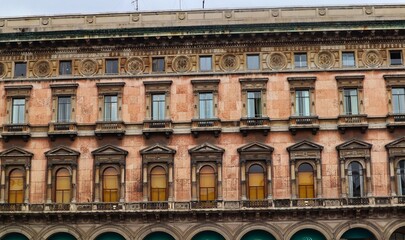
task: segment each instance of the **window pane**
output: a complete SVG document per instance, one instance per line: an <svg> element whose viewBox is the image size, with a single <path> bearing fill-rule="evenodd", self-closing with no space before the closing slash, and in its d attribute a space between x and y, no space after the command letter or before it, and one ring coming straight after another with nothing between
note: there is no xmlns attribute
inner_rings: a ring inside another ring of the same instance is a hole
<svg viewBox="0 0 405 240"><path fill-rule="evenodd" d="M163 94L155 94L153 95L152 96L152 120L164 120L165 118L165 95Z"/></svg>
<svg viewBox="0 0 405 240"><path fill-rule="evenodd" d="M355 65L355 59L354 52L343 52L342 55L342 63L343 67L354 67Z"/></svg>
<svg viewBox="0 0 405 240"><path fill-rule="evenodd" d="M200 200L203 201L208 201L215 200L215 188L216 186L215 173L213 168L209 166L204 166L206 167L201 168L200 173L199 183L200 187Z"/></svg>
<svg viewBox="0 0 405 240"><path fill-rule="evenodd" d="M298 182L299 194L299 198L314 198L314 173L313 168L310 164L304 163L299 166L298 171Z"/></svg>
<svg viewBox="0 0 405 240"><path fill-rule="evenodd" d="M210 56L200 56L199 61L200 59L199 65L200 63L200 71L211 71L212 69L212 57Z"/></svg>
<svg viewBox="0 0 405 240"><path fill-rule="evenodd" d="M199 96L199 115L200 119L207 119L212 118L214 117L213 110L213 94L211 93L200 93Z"/></svg>
<svg viewBox="0 0 405 240"><path fill-rule="evenodd" d="M398 163L397 176L398 186L398 190L399 188L398 193L400 195L405 195L405 160L403 160Z"/></svg>
<svg viewBox="0 0 405 240"><path fill-rule="evenodd" d="M109 59L107 60L106 61L106 67L105 72L108 74L115 74L119 73L118 64L118 59Z"/></svg>
<svg viewBox="0 0 405 240"><path fill-rule="evenodd" d="M359 114L358 107L358 102L357 89L344 89L344 110L345 114L350 115L355 115Z"/></svg>
<svg viewBox="0 0 405 240"><path fill-rule="evenodd" d="M56 196L55 202L58 203L69 203L71 198L70 196L71 190L71 180L69 171L66 169L62 169L57 172L56 177L56 182L55 186Z"/></svg>
<svg viewBox="0 0 405 240"><path fill-rule="evenodd" d="M17 169L11 172L9 178L9 203L23 203L24 184L24 180L23 173L21 170Z"/></svg>
<svg viewBox="0 0 405 240"><path fill-rule="evenodd" d="M309 91L307 90L299 90L297 91L296 92L296 114L299 116L309 116L310 114L310 104Z"/></svg>
<svg viewBox="0 0 405 240"><path fill-rule="evenodd" d="M72 62L70 61L60 61L59 64L59 75L71 75L72 73Z"/></svg>
<svg viewBox="0 0 405 240"><path fill-rule="evenodd" d="M306 68L307 66L307 57L306 53L295 53L294 56L294 63L296 68Z"/></svg>
<svg viewBox="0 0 405 240"><path fill-rule="evenodd" d="M405 113L405 89L403 88L392 88L392 101L393 113L397 114L401 113Z"/></svg>
<svg viewBox="0 0 405 240"><path fill-rule="evenodd" d="M26 75L27 68L27 64L26 63L18 62L20 63L15 63L14 76L15 77L25 77Z"/></svg>
<svg viewBox="0 0 405 240"><path fill-rule="evenodd" d="M256 91L254 92L248 92L247 95L247 117L253 118L256 117L262 117L261 98L261 92Z"/></svg>
<svg viewBox="0 0 405 240"><path fill-rule="evenodd" d="M165 59L163 58L153 58L152 61L152 71L155 72L164 72L165 70Z"/></svg>
<svg viewBox="0 0 405 240"><path fill-rule="evenodd" d="M260 69L260 59L259 55L255 54L256 55L247 55L247 69L250 70L256 70Z"/></svg>
<svg viewBox="0 0 405 240"><path fill-rule="evenodd" d="M25 123L25 99L13 99L12 114L11 123L16 124L20 124Z"/></svg>
<svg viewBox="0 0 405 240"><path fill-rule="evenodd" d="M402 65L402 52L400 51L390 51L390 64L393 65Z"/></svg>
<svg viewBox="0 0 405 240"><path fill-rule="evenodd" d="M115 169L110 167L106 169L103 173L103 201L106 202L117 202L118 200L118 186L119 182L118 173Z"/></svg>
<svg viewBox="0 0 405 240"><path fill-rule="evenodd" d="M118 104L117 100L118 100L117 96L105 96L104 99L104 121L117 121L118 119Z"/></svg>
<svg viewBox="0 0 405 240"><path fill-rule="evenodd" d="M70 122L71 108L71 97L59 97L58 100L58 110L57 121L60 122Z"/></svg>
<svg viewBox="0 0 405 240"><path fill-rule="evenodd" d="M349 196L352 197L362 197L363 183L362 170L362 166L357 162L351 162L349 166L348 172L349 180Z"/></svg>
<svg viewBox="0 0 405 240"><path fill-rule="evenodd" d="M252 200L263 200L264 198L264 190L265 182L264 169L259 165L254 165L249 168L248 179L248 185L249 199Z"/></svg>

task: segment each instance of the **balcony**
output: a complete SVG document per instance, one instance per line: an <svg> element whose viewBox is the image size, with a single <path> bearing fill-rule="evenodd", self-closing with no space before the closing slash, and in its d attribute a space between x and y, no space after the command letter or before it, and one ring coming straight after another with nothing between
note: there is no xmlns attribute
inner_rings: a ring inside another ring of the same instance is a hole
<svg viewBox="0 0 405 240"><path fill-rule="evenodd" d="M363 134L368 128L368 124L367 115L365 114L359 114L357 115L339 115L338 118L338 129L342 134L345 133L346 129L349 128L356 128L360 129Z"/></svg>
<svg viewBox="0 0 405 240"><path fill-rule="evenodd" d="M77 135L77 124L74 122L51 122L53 123L49 123L48 135L53 142L57 137L68 137L73 141Z"/></svg>
<svg viewBox="0 0 405 240"><path fill-rule="evenodd" d="M200 133L204 133L208 132L209 133L213 133L215 137L218 137L221 132L221 123L220 119L216 118L211 118L213 119L192 119L192 124L191 131L194 137L198 137Z"/></svg>
<svg viewBox="0 0 405 240"><path fill-rule="evenodd" d="M388 128L390 132L395 132L393 131L397 128L404 128L405 126L405 113L401 113L397 114L388 114L387 117L387 128Z"/></svg>
<svg viewBox="0 0 405 240"><path fill-rule="evenodd" d="M30 125L28 124L7 124L3 125L3 131L1 134L1 135L4 140L4 141L8 142L10 138L21 138L26 142L27 142L31 135L30 132Z"/></svg>
<svg viewBox="0 0 405 240"><path fill-rule="evenodd" d="M125 123L122 121L99 121L97 122L96 123L96 127L95 134L99 140L103 138L103 136L109 135L113 135L117 136L118 139L122 139L122 138L125 134Z"/></svg>
<svg viewBox="0 0 405 240"><path fill-rule="evenodd" d="M195 202L191 202L191 208L194 209L214 209L218 208L218 202L216 201L199 201Z"/></svg>
<svg viewBox="0 0 405 240"><path fill-rule="evenodd" d="M314 135L318 132L319 128L319 123L318 116L291 116L289 119L289 128L290 132L294 135L296 135L297 131L302 130L311 130L313 135Z"/></svg>
<svg viewBox="0 0 405 240"><path fill-rule="evenodd" d="M144 202L146 203L142 203L142 209L151 210L158 210L169 209L169 203L167 202Z"/></svg>
<svg viewBox="0 0 405 240"><path fill-rule="evenodd" d="M242 136L247 136L248 132L251 131L257 131L262 132L264 136L267 136L269 131L270 131L270 119L267 117L254 117L252 118L241 118L240 121L240 132L244 135Z"/></svg>
<svg viewBox="0 0 405 240"><path fill-rule="evenodd" d="M267 208L272 207L272 202L267 200L249 200L245 201L242 201L242 207L247 208Z"/></svg>
<svg viewBox="0 0 405 240"><path fill-rule="evenodd" d="M142 131L144 135L147 139L153 134L164 134L168 139L173 132L172 125L172 121L170 120L145 120L143 124L143 131Z"/></svg>

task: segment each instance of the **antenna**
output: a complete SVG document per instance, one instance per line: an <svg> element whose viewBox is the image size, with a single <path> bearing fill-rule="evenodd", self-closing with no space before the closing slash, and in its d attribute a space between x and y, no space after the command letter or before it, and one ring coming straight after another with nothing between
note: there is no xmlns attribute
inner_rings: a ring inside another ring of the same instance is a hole
<svg viewBox="0 0 405 240"><path fill-rule="evenodd" d="M202 0L202 7L204 10L205 6L205 0Z"/></svg>
<svg viewBox="0 0 405 240"><path fill-rule="evenodd" d="M179 0L179 5L181 11L182 9L182 0Z"/></svg>
<svg viewBox="0 0 405 240"><path fill-rule="evenodd" d="M138 11L139 9L139 4L138 0L132 0L131 3L134 4L135 10Z"/></svg>

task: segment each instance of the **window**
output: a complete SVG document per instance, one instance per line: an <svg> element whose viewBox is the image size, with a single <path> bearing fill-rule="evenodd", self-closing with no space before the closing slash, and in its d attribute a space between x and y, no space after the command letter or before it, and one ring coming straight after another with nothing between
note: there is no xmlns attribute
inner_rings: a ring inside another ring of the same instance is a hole
<svg viewBox="0 0 405 240"><path fill-rule="evenodd" d="M265 172L262 166L258 165L259 164L254 164L249 168L248 177L248 186L249 200L263 200L265 197Z"/></svg>
<svg viewBox="0 0 405 240"><path fill-rule="evenodd" d="M23 62L16 62L15 65L14 73L14 77L26 77L27 71L27 63Z"/></svg>
<svg viewBox="0 0 405 240"><path fill-rule="evenodd" d="M402 195L401 196L405 195L405 160L400 160L402 161L399 161L397 169L397 177L398 191L398 195Z"/></svg>
<svg viewBox="0 0 405 240"><path fill-rule="evenodd" d="M60 61L59 64L59 75L71 75L72 73L72 61Z"/></svg>
<svg viewBox="0 0 405 240"><path fill-rule="evenodd" d="M165 100L165 94L153 94L152 97L152 120L164 120L165 118L165 105L166 107Z"/></svg>
<svg viewBox="0 0 405 240"><path fill-rule="evenodd" d="M157 58L152 58L152 72L164 72L165 70L165 58L161 57L155 57Z"/></svg>
<svg viewBox="0 0 405 240"><path fill-rule="evenodd" d="M214 117L214 110L213 97L213 93L199 93L199 118L202 119L209 119Z"/></svg>
<svg viewBox="0 0 405 240"><path fill-rule="evenodd" d="M151 175L151 182L150 184L151 188L150 193L151 193L150 200L153 201L167 201L167 185L166 172L164 168L160 166L159 166L152 168Z"/></svg>
<svg viewBox="0 0 405 240"><path fill-rule="evenodd" d="M258 54L251 54L246 56L247 68L249 70L259 70L260 68L260 55Z"/></svg>
<svg viewBox="0 0 405 240"><path fill-rule="evenodd" d="M315 197L314 192L314 172L313 168L310 164L306 163L304 163L299 166L298 171L298 186L299 198L313 198Z"/></svg>
<svg viewBox="0 0 405 240"><path fill-rule="evenodd" d="M118 59L107 59L105 62L105 73L108 74L118 74L119 72L119 66Z"/></svg>
<svg viewBox="0 0 405 240"><path fill-rule="evenodd" d="M305 53L295 53L294 56L294 64L295 68L306 68L307 66L307 54Z"/></svg>
<svg viewBox="0 0 405 240"><path fill-rule="evenodd" d="M392 88L392 109L394 114L404 114L405 112L405 88Z"/></svg>
<svg viewBox="0 0 405 240"><path fill-rule="evenodd" d="M116 96L110 96L106 95L108 96L104 96L104 121L117 121L118 119L118 97Z"/></svg>
<svg viewBox="0 0 405 240"><path fill-rule="evenodd" d="M9 192L8 197L9 203L23 203L24 197L24 190L25 186L24 179L24 172L20 169L15 169L10 172L9 177Z"/></svg>
<svg viewBox="0 0 405 240"><path fill-rule="evenodd" d="M247 94L247 117L249 118L262 117L261 97L261 92L259 91L248 91Z"/></svg>
<svg viewBox="0 0 405 240"><path fill-rule="evenodd" d="M391 50L393 51L389 51L390 59L390 65L400 65L404 64L402 62L402 51L398 50Z"/></svg>
<svg viewBox="0 0 405 240"><path fill-rule="evenodd" d="M345 67L354 67L356 65L355 60L355 56L354 52L342 52L342 66Z"/></svg>
<svg viewBox="0 0 405 240"><path fill-rule="evenodd" d="M71 116L71 97L69 96L60 96L62 97L58 97L58 109L57 118L57 122L70 122Z"/></svg>
<svg viewBox="0 0 405 240"><path fill-rule="evenodd" d="M102 189L103 195L103 202L118 202L118 191L119 191L118 187L119 181L118 177L118 173L116 169L112 167L109 167L104 170L103 175L103 191Z"/></svg>
<svg viewBox="0 0 405 240"><path fill-rule="evenodd" d="M296 96L296 105L295 103L296 108L295 111L297 116L309 116L311 115L310 110L310 94L309 90L298 90L295 92Z"/></svg>
<svg viewBox="0 0 405 240"><path fill-rule="evenodd" d="M199 200L202 201L212 201L216 200L215 191L216 193L216 185L215 172L213 168L209 166L205 166L200 169L200 174L199 183L200 187L199 192Z"/></svg>
<svg viewBox="0 0 405 240"><path fill-rule="evenodd" d="M12 101L12 108L11 123L14 124L21 124L25 123L25 99L23 98L13 98Z"/></svg>
<svg viewBox="0 0 405 240"><path fill-rule="evenodd" d="M70 203L71 199L71 176L69 172L66 168L61 168L56 172L55 189L55 193L54 202L57 203Z"/></svg>
<svg viewBox="0 0 405 240"><path fill-rule="evenodd" d="M212 56L200 56L199 59L199 67L200 71L212 71Z"/></svg>
<svg viewBox="0 0 405 240"><path fill-rule="evenodd" d="M351 162L349 165L348 171L349 185L349 197L362 197L363 195L363 169L360 163L356 162Z"/></svg>
<svg viewBox="0 0 405 240"><path fill-rule="evenodd" d="M358 96L357 89L345 89L343 90L344 96L344 100L343 104L344 108L344 114L347 115L355 115L359 114L358 103Z"/></svg>

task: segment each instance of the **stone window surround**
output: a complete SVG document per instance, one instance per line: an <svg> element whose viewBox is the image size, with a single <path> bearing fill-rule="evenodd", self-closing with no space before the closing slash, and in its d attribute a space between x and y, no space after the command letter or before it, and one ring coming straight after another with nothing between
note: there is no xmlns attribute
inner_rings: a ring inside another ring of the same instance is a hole
<svg viewBox="0 0 405 240"><path fill-rule="evenodd" d="M244 69L247 71L258 71L262 70L262 53L258 52L246 52L244 55L244 65L245 65ZM259 61L258 62L258 69L248 69L248 56L258 56Z"/></svg>
<svg viewBox="0 0 405 240"><path fill-rule="evenodd" d="M104 100L105 96L110 96L108 95L117 96L118 106L117 122L122 120L122 113L123 93L123 89L125 85L125 82L105 82L101 83L96 83L96 84L98 91L98 107L99 105L98 121L104 122Z"/></svg>
<svg viewBox="0 0 405 240"><path fill-rule="evenodd" d="M392 115L393 114L392 97L392 88L399 87L405 88L405 74L394 74L392 75L388 74L383 76L385 80L385 81L387 93L388 113L388 115Z"/></svg>
<svg viewBox="0 0 405 240"><path fill-rule="evenodd" d="M242 118L245 118L247 115L247 92L252 91L260 91L261 93L262 109L262 116L267 116L267 108L266 110L267 102L267 94L266 96L268 78L240 78L239 81L241 85L241 91L242 97L241 95L242 105Z"/></svg>
<svg viewBox="0 0 405 240"><path fill-rule="evenodd" d="M107 57L109 58L105 58L103 62L104 64L103 63L103 68L102 72L107 75L117 75L121 73L121 58L117 57ZM117 73L109 73L105 72L107 71L107 61L109 61L110 60L116 60L117 62Z"/></svg>
<svg viewBox="0 0 405 240"><path fill-rule="evenodd" d="M217 118L218 114L218 86L220 82L220 79L210 79L208 80L191 80L192 86L193 84L194 104L194 117L195 119L199 119L199 93L212 93L213 95L214 118Z"/></svg>
<svg viewBox="0 0 405 240"><path fill-rule="evenodd" d="M363 87L364 75L345 75L341 76L336 76L335 78L337 82L338 92L339 105L339 109L340 115L345 115L344 108L344 90L347 89L357 89L358 93L358 99L359 115L360 115L364 114L365 110L364 109L363 98L364 100Z"/></svg>
<svg viewBox="0 0 405 240"><path fill-rule="evenodd" d="M13 86L6 86L4 87L6 92L7 104L7 111L6 109L7 117L7 123L11 124L12 113L12 109L13 99L22 98L26 99L25 100L25 112L24 116L25 120L24 123L28 123L29 104L30 94L31 96L31 91L33 87L32 85L17 85Z"/></svg>
<svg viewBox="0 0 405 240"><path fill-rule="evenodd" d="M274 148L264 144L257 142L252 143L248 144L241 147L237 150L239 154L240 162L240 172L241 200L248 200L248 184L246 183L249 175L249 168L253 165L260 165L264 169L264 173L266 181L264 185L265 189L265 199L270 200L272 199L273 192L272 181L272 155Z"/></svg>
<svg viewBox="0 0 405 240"><path fill-rule="evenodd" d="M400 137L402 138L397 139L392 142L388 143L385 147L387 149L389 162L389 168L390 184L391 196L395 196L399 195L398 183L397 174L398 166L399 162L405 160L405 137Z"/></svg>
<svg viewBox="0 0 405 240"><path fill-rule="evenodd" d="M79 84L75 83L73 84L50 84L50 87L52 91L52 122L57 122L58 106L58 98L61 97L71 97L71 107L70 122L75 122L76 116L76 94Z"/></svg>
<svg viewBox="0 0 405 240"><path fill-rule="evenodd" d="M391 48L393 49L389 49L385 50L387 51L386 55L387 53L387 66L392 67L403 67L404 63L404 53L402 48ZM392 64L391 61L391 52L399 52L401 55L401 64Z"/></svg>
<svg viewBox="0 0 405 240"><path fill-rule="evenodd" d="M350 163L355 162L359 162L363 169L363 180L364 178L362 196L367 197L372 197L371 172L371 150L372 144L358 140L353 139L336 146L338 153L339 162L340 166L341 192L341 197L345 198L349 197L348 188L349 181L348 172L348 168Z"/></svg>
<svg viewBox="0 0 405 240"><path fill-rule="evenodd" d="M166 104L165 113L165 119L170 119L170 90L172 82L171 80L166 80L168 81L143 81L143 82L145 89L145 101L146 111L146 120L151 120L152 116L152 95L155 94L165 94L165 106Z"/></svg>
<svg viewBox="0 0 405 240"><path fill-rule="evenodd" d="M323 146L317 144L306 140L304 140L293 145L287 148L287 150L289 153L289 157L291 180L291 188L292 198L295 199L299 197L298 178L297 180L299 166L304 163L311 165L314 171L314 196L317 198L322 198L322 164L321 162Z"/></svg>
<svg viewBox="0 0 405 240"><path fill-rule="evenodd" d="M151 191L150 193L151 183L151 172L153 168L158 166L164 168L166 173L167 187L167 201L171 202L174 198L174 186L173 182L174 174L174 166L173 168L175 150L165 146L158 144L156 144L139 151L142 156L142 175L143 197L144 202L150 201L151 197Z"/></svg>
<svg viewBox="0 0 405 240"><path fill-rule="evenodd" d="M316 115L315 112L315 105L316 107L315 100L315 83L317 79L316 77L288 77L287 80L289 83L290 88L291 112L291 116L296 116L296 91L299 90L307 90L309 91L310 99L310 116L312 116Z"/></svg>

